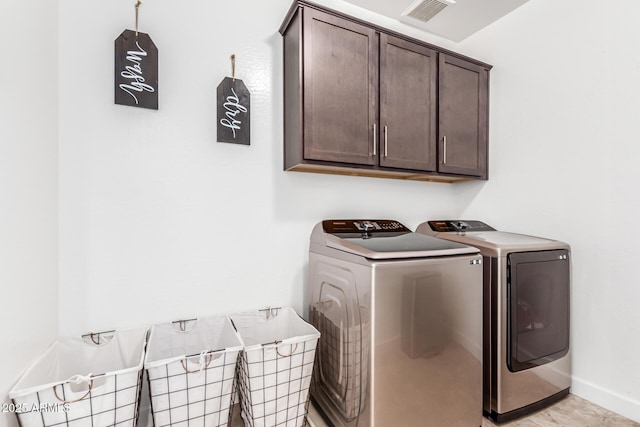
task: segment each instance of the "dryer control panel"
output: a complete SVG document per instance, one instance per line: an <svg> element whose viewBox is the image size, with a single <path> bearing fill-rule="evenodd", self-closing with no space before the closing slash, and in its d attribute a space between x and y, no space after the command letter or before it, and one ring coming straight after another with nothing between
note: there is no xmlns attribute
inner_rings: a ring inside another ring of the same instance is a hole
<svg viewBox="0 0 640 427"><path fill-rule="evenodd" d="M458 220L439 220L435 221L427 221L431 229L436 232L466 232L489 231L496 231L494 228L480 221Z"/></svg>
<svg viewBox="0 0 640 427"><path fill-rule="evenodd" d="M393 220L370 220L358 219L356 220L326 220L322 222L323 229L326 233L348 237L348 235L355 235L359 236L363 234L380 235L386 236L403 234L412 232L400 222Z"/></svg>

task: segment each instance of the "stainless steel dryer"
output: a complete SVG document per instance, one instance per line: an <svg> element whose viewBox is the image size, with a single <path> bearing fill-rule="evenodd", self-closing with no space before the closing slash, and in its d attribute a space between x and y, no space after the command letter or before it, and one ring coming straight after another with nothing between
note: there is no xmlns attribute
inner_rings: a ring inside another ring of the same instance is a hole
<svg viewBox="0 0 640 427"><path fill-rule="evenodd" d="M311 390L314 402L334 426L393 426L476 427L482 424L481 360L482 356L482 258L476 248L411 232L407 227L394 220L327 220L316 225L310 237L308 293L309 321L321 332Z"/></svg>
<svg viewBox="0 0 640 427"><path fill-rule="evenodd" d="M483 401L484 415L499 423L505 422L545 407L568 395L571 381L570 328L570 246L560 241L498 231L479 221L444 220L425 222L418 227L417 232L479 248L484 258L484 344Z"/></svg>

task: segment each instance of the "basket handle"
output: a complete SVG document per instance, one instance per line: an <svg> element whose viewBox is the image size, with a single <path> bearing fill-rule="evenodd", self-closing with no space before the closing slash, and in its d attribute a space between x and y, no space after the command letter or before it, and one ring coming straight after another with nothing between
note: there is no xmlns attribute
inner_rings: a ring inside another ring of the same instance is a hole
<svg viewBox="0 0 640 427"><path fill-rule="evenodd" d="M116 332L115 330L109 330L111 331L106 331L94 333L95 332L89 332L81 336L82 339L89 337L92 343L96 345L103 345L107 343L112 339ZM104 341L101 344L101 339Z"/></svg>
<svg viewBox="0 0 640 427"><path fill-rule="evenodd" d="M188 359L189 358L181 359L180 362L182 367L186 373L191 374L195 373L199 373L208 368L211 363L214 359L214 355L213 352L209 352L208 357L208 362L203 367L204 360L204 356L206 352L203 352L200 356L200 369L196 370L189 370L186 366L184 362L184 361Z"/></svg>
<svg viewBox="0 0 640 427"><path fill-rule="evenodd" d="M188 322L197 322L198 320L197 318L194 318L190 319L183 319L177 320L172 322L173 325L178 324L179 331L182 332L187 332L186 327Z"/></svg>
<svg viewBox="0 0 640 427"><path fill-rule="evenodd" d="M94 338L95 334L91 332L92 333L89 333L90 338L93 343L97 345L99 345L99 341L98 343Z"/></svg>
<svg viewBox="0 0 640 427"><path fill-rule="evenodd" d="M288 355L281 354L278 349L278 344L276 341L276 349L275 347L277 354L281 357L290 357L296 353L297 352L298 344L296 342L291 351Z"/></svg>
<svg viewBox="0 0 640 427"><path fill-rule="evenodd" d="M74 403L85 399L91 392L94 384L94 380L90 373L90 375L86 377L78 376L74 376L66 382L70 383L72 382L77 384L79 383L86 382L90 378L88 390L84 395L77 399L73 400L66 400L59 397L57 392L57 388L59 384L53 386L53 391L56 398L61 402L65 404L69 404Z"/></svg>

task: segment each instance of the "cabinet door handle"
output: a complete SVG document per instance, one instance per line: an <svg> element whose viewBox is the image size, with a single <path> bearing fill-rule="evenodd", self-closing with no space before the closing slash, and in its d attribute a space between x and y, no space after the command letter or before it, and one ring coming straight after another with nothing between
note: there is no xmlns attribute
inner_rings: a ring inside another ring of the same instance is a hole
<svg viewBox="0 0 640 427"><path fill-rule="evenodd" d="M384 157L387 157L387 126L384 126Z"/></svg>
<svg viewBox="0 0 640 427"><path fill-rule="evenodd" d="M376 156L377 154L377 150L376 145L377 147L376 134L376 125L374 122L373 127L373 156Z"/></svg>
<svg viewBox="0 0 640 427"><path fill-rule="evenodd" d="M446 164L447 158L447 140L446 136L443 136L443 164Z"/></svg>

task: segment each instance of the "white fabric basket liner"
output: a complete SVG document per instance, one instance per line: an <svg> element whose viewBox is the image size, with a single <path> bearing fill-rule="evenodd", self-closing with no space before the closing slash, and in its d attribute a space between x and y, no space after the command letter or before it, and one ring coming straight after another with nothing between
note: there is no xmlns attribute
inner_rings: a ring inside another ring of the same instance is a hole
<svg viewBox="0 0 640 427"><path fill-rule="evenodd" d="M57 405L56 409L42 412L37 410L17 414L22 426L95 425L134 425L139 403L139 396L148 327L107 332L108 339L99 338L98 345L83 337L60 337L27 370L9 393L9 397L19 406L34 408L48 405L49 409ZM102 333L90 337L103 337Z"/></svg>
<svg viewBox="0 0 640 427"><path fill-rule="evenodd" d="M289 307L277 309L271 309L271 313L267 319L266 311L261 310L249 312L234 314L230 316L240 336L244 343L244 351L247 352L254 350L262 349L263 346L281 344L285 345L319 338L320 334L313 326L302 320L294 310Z"/></svg>
<svg viewBox="0 0 640 427"><path fill-rule="evenodd" d="M151 331L144 365L146 369L161 366L188 358L190 364L195 355L219 351L240 351L243 347L243 343L226 316L210 316L184 321L184 331L180 330L180 322L171 322L153 325Z"/></svg>
<svg viewBox="0 0 640 427"><path fill-rule="evenodd" d="M307 414L309 390L312 375L317 343L320 333L311 325L302 320L292 308L284 308L277 311L270 309L268 319L266 311L260 311L230 315L245 345L240 361L239 378L242 416L247 426L262 427L283 426L304 426Z"/></svg>
<svg viewBox="0 0 640 427"><path fill-rule="evenodd" d="M196 319L158 324L152 327L145 364L148 379L154 424L157 427L195 423L202 426L226 426L230 417L230 411L235 391L235 374L238 354L243 348L242 342L227 316L210 316Z"/></svg>

